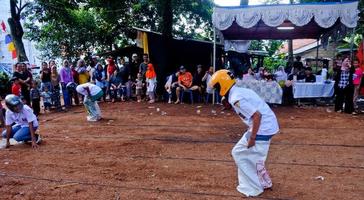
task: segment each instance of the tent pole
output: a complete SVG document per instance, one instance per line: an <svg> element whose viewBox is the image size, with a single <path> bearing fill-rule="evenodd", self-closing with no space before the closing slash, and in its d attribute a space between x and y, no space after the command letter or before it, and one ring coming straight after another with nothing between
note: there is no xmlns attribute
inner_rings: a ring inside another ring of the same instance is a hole
<svg viewBox="0 0 364 200"><path fill-rule="evenodd" d="M352 32L351 39L350 44L351 42L350 47L350 56L351 64L353 64L353 59L354 61L353 57L354 59L353 50L354 43L355 33L355 29L356 31L355 27Z"/></svg>
<svg viewBox="0 0 364 200"><path fill-rule="evenodd" d="M215 74L216 68L216 29L214 26L213 33L214 35L213 39L214 37L213 48L213 71ZM215 100L215 90L213 92L212 99L212 103L214 106Z"/></svg>
<svg viewBox="0 0 364 200"><path fill-rule="evenodd" d="M317 43L316 54L316 71L317 73L318 66L318 62L319 48L319 39L317 39Z"/></svg>

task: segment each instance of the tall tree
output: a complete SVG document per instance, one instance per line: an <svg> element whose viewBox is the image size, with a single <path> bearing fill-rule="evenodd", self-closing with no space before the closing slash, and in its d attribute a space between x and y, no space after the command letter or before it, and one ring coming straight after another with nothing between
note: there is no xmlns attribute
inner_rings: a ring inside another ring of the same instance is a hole
<svg viewBox="0 0 364 200"><path fill-rule="evenodd" d="M16 0L10 0L10 6L11 18L8 19L8 23L10 27L11 34L16 50L18 63L19 62L29 61L28 60L22 39L24 34L23 28L20 19L21 21L21 16L22 12L29 4L29 2L24 2L21 0L19 2Z"/></svg>

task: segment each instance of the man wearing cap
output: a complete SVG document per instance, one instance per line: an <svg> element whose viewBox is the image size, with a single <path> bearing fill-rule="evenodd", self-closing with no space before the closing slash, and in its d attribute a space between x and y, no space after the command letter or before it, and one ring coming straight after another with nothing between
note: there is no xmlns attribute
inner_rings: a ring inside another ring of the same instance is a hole
<svg viewBox="0 0 364 200"><path fill-rule="evenodd" d="M192 86L193 81L193 77L191 73L186 71L186 68L183 66L181 66L180 69L178 76L178 86L176 89L176 97L177 99L175 103L176 104L180 103L180 96L181 92L188 90L195 90L199 89L198 86Z"/></svg>
<svg viewBox="0 0 364 200"><path fill-rule="evenodd" d="M28 105L24 105L19 97L12 94L6 96L5 101L6 107L7 107L5 115L5 124L6 130L2 133L2 137L6 139L6 148L10 148L10 138L14 139L18 142L23 142L32 141L32 148L37 148L39 143L41 142L41 138L39 134L36 134L36 130L38 129L38 121L32 109Z"/></svg>
<svg viewBox="0 0 364 200"><path fill-rule="evenodd" d="M272 187L272 182L265 167L265 161L268 154L270 143L272 137L279 132L279 128L276 116L270 108L253 90L241 87L235 84L235 79L232 73L227 70L219 70L211 76L210 86L216 88L225 99L223 102L229 101L222 104L232 106L235 111L240 117L244 123L248 126L248 129L239 141L234 147L232 151L232 155L238 169L238 182L237 191L247 196L259 196L264 190Z"/></svg>

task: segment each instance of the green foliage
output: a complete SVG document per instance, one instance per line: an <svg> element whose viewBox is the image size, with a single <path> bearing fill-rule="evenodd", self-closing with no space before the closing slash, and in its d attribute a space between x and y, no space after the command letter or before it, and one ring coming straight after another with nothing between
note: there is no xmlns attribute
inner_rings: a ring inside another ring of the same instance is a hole
<svg viewBox="0 0 364 200"><path fill-rule="evenodd" d="M283 54L276 55L277 51L281 48L283 44L283 40L268 40L270 41L264 40L255 40L251 42L250 50L254 50L265 51L268 53L268 57L264 57L264 67L271 71L278 68L280 66L286 66L286 62L285 55Z"/></svg>
<svg viewBox="0 0 364 200"><path fill-rule="evenodd" d="M10 84L9 77L6 73L2 72L0 72L0 96L5 96L3 95L9 94Z"/></svg>
<svg viewBox="0 0 364 200"><path fill-rule="evenodd" d="M78 1L58 0L54 1L42 0L34 0L31 6L24 15L28 18L26 26L27 30L27 37L38 42L39 48L43 53L45 57L53 57L60 56L70 58L77 57L82 54L94 51L104 51L111 50L112 46L121 47L129 43L132 38L135 31L133 27L143 28L148 30L161 32L163 27L172 23L172 30L166 30L173 35L193 38L206 39L211 39L211 17L213 4L211 0L203 0L199 1L187 0L127 0L123 1L115 0L104 1L100 0L84 0ZM172 14L166 17L162 12L165 7L167 1L171 1L171 10Z"/></svg>

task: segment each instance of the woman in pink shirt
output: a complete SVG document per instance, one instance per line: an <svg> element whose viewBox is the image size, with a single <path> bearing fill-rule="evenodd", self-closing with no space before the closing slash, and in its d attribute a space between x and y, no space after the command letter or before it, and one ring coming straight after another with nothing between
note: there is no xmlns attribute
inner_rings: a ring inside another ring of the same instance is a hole
<svg viewBox="0 0 364 200"><path fill-rule="evenodd" d="M357 108L356 101L360 92L360 88L361 80L363 76L363 71L361 67L359 66L358 61L359 60L355 60L354 63L355 68L355 72L353 77L354 91L354 95L353 100L355 110Z"/></svg>

